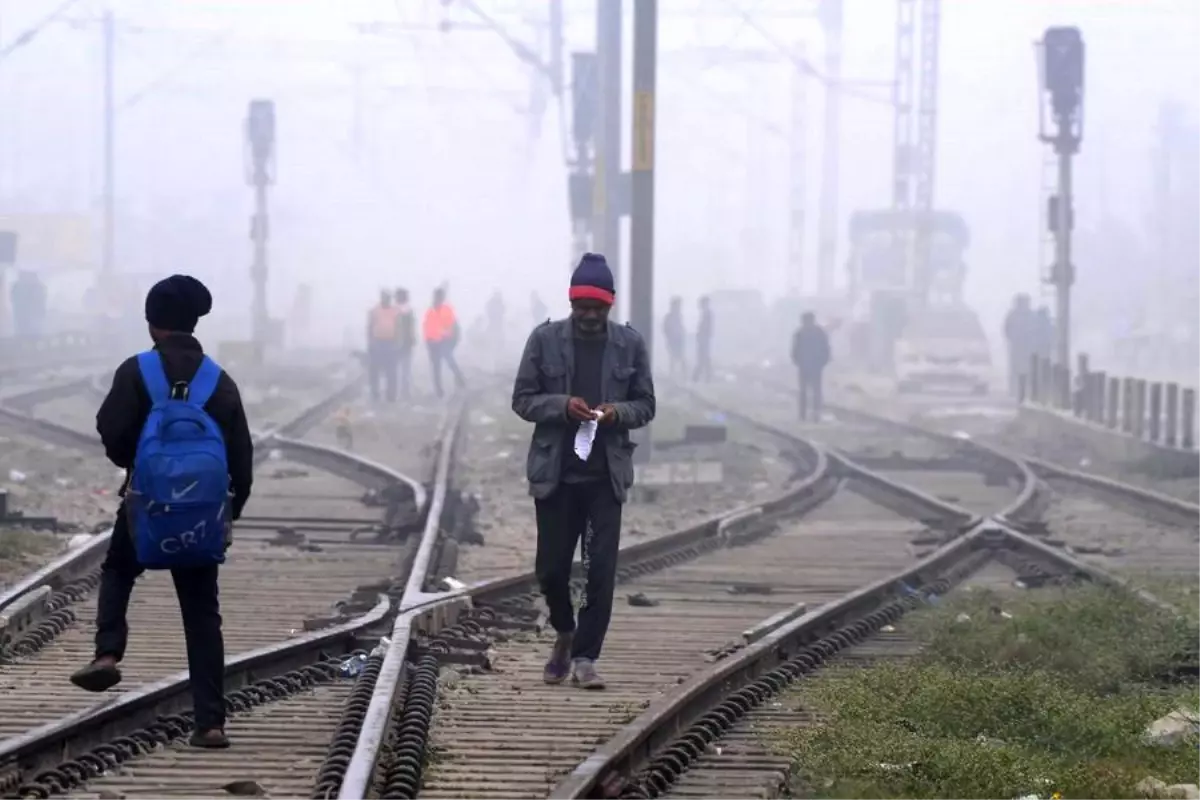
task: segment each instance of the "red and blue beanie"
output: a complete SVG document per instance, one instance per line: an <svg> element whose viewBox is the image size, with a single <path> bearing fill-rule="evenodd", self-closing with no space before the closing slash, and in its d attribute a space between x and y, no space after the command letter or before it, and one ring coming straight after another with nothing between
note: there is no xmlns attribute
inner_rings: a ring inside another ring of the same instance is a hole
<svg viewBox="0 0 1200 800"><path fill-rule="evenodd" d="M613 305L615 293L613 274L602 254L585 253L571 276L569 294L569 300L584 299L592 299Z"/></svg>

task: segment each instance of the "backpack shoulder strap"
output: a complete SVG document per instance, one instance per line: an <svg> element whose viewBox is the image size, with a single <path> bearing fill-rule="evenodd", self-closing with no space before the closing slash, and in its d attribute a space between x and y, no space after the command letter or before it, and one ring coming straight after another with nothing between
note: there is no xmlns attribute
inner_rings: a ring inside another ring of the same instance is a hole
<svg viewBox="0 0 1200 800"><path fill-rule="evenodd" d="M203 407L214 394L222 372L221 368L209 356L204 356L195 374L188 385L188 402L193 405Z"/></svg>
<svg viewBox="0 0 1200 800"><path fill-rule="evenodd" d="M161 358L161 354L154 350L148 350L138 354L137 359L140 373L152 404L162 403L170 398L170 390Z"/></svg>

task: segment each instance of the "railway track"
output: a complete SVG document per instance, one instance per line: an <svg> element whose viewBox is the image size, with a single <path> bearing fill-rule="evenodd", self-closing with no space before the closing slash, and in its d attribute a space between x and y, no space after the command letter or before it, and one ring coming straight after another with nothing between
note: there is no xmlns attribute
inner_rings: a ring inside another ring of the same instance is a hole
<svg viewBox="0 0 1200 800"><path fill-rule="evenodd" d="M1044 487L1025 464L987 448L972 448L963 467L991 477L995 489L971 501L1003 504L969 511L777 430L806 453L810 476L777 500L726 513L693 528L622 548L617 615L602 664L611 683L607 692L588 693L540 685L540 669L549 641L539 637L535 577L527 573L444 594L418 590L397 622L389 654L392 679L380 681L339 797L501 797L610 795L620 790L666 739L696 718L696 703L716 703L739 684L728 679L728 666L754 658L747 675L761 675L762 658L785 655L792 636L805 645L837 628L850 617L887 608L881 619L893 619L905 592L924 584L940 589L987 566L993 582L1010 579L1002 564L1012 564L1029 582L1066 574L1121 585L1117 579L1017 530L1009 520L1035 518ZM917 564L896 574L896 565L915 559ZM836 491L845 482L855 495ZM678 713L662 711L681 702ZM637 602L620 605L631 594Z"/></svg>
<svg viewBox="0 0 1200 800"><path fill-rule="evenodd" d="M442 583L457 512L451 490L456 436L443 436L420 538L410 542L412 556L395 606L384 598L359 618L231 659L229 689L234 708L253 707L231 718L230 735L252 743L215 760L158 740L181 733L187 721L171 715L188 704L179 674L0 745L0 787L22 794L196 796L239 792L348 797L610 795L656 787L662 763L651 760L673 736L753 678L793 657L812 660L811 643L840 628L850 628L823 649L858 641L910 606L913 588L943 590L1000 560L1031 579L1069 575L1110 582L1111 576L1017 530L1015 522L1037 519L1045 488L1026 464L982 447L961 455L963 470L991 477L981 490L940 498L896 482L897 475L949 472L944 455L879 461L874 466L895 470L885 475L781 431L761 426L790 443L796 462L807 465L807 477L773 500L758 501L675 533L623 547L617 615L604 660L610 691L590 693L541 686L540 667L548 642L539 638L536 580L526 573L447 591ZM334 677L344 655L380 643L355 682Z"/></svg>
<svg viewBox="0 0 1200 800"><path fill-rule="evenodd" d="M811 724L813 717L786 691L794 681L827 665L852 667L913 654L920 646L897 621L906 613L924 605L923 597L942 597L961 583L1008 588L1015 576L1025 586L1049 581L1095 580L1127 591L1127 584L1106 572L1018 529L1008 519L1033 519L1041 512L1045 490L1033 469L1023 468L1025 488L1017 500L996 517L984 518L963 535L950 539L919 563L777 628L767 637L695 677L650 707L611 738L549 792L550 797L620 796L625 797L679 797L778 796L786 787L789 763L769 749L769 733L782 727ZM858 478L904 491L902 484L844 459L843 466ZM1164 497L1142 493L1139 499L1156 514L1164 513ZM1126 501L1138 492L1125 486ZM1159 604L1157 598L1141 593L1147 601Z"/></svg>
<svg viewBox="0 0 1200 800"><path fill-rule="evenodd" d="M977 514L916 491L898 492L880 476L848 476L843 461L796 437L782 437L809 468L807 478L774 500L719 514L698 526L623 548L614 624L601 662L609 683L608 691L587 693L543 685L539 676L549 639L538 635L537 582L531 574L500 579L442 598L426 597L406 615L408 627L392 640L409 661L407 681L377 693L374 737L365 737L340 797L357 797L373 785L382 797L523 797L544 795L595 747L657 697L667 695L693 675L745 648L779 624L889 573L970 526ZM1030 502L1032 492L1001 486L973 499L1014 509ZM1006 468L1013 477L1020 469L994 456L993 472ZM855 493L837 491L849 480Z"/></svg>
<svg viewBox="0 0 1200 800"><path fill-rule="evenodd" d="M361 651L373 647L425 539L441 528L439 492L366 458L300 439L358 387L347 386L258 438L255 493L235 531L235 545L222 575L222 607L226 617L227 702L233 712L228 730L236 745L229 756L197 753L170 743L191 728L181 632L172 612L175 601L168 581L153 573L136 589L130 611L131 644L122 691L95 705L65 684L66 673L90 657L90 626L63 624L66 608L46 612L45 600L82 599L71 612L89 619L85 595L105 546L104 536L33 575L0 598L0 619L7 615L14 663L0 668L0 692L7 708L0 729L0 794L24 796L74 795L220 796L231 775L285 796L307 795L338 775L337 759L327 763L326 756L346 747L346 730L352 730L357 706L346 703L370 688L379 662ZM449 458L461 415L456 406L438 433L438 459ZM297 465L313 466L342 479L316 478ZM20 703L20 717L8 715L10 699ZM426 442L431 428L421 423Z"/></svg>

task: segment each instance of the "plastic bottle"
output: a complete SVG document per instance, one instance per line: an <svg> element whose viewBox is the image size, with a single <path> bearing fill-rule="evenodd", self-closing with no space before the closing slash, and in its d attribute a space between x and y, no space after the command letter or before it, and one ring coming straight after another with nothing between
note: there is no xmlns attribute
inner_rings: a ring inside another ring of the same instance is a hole
<svg viewBox="0 0 1200 800"><path fill-rule="evenodd" d="M347 659L341 664L339 672L342 677L347 678L357 677L363 670L368 660L367 656L363 654L357 654Z"/></svg>

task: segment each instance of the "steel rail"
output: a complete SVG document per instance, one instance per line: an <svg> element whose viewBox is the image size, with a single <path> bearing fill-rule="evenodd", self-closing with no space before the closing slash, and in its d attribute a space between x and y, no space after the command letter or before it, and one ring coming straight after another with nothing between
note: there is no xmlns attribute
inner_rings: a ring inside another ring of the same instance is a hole
<svg viewBox="0 0 1200 800"><path fill-rule="evenodd" d="M95 535L84 545L63 555L19 580L0 595L0 619L3 619L8 608L25 594L43 586L56 590L94 570L103 559L112 530L111 528ZM103 455L103 447L98 436L84 433L72 428L22 412L0 406L0 418L20 425L47 440ZM260 444L279 434L301 435L330 413L334 407L344 402L359 391L361 380L357 378L300 412L290 420L256 437L256 443ZM260 447L254 456L256 464L266 459L267 455ZM5 626L0 623L0 642L5 637ZM15 620L7 620L11 626Z"/></svg>
<svg viewBox="0 0 1200 800"><path fill-rule="evenodd" d="M660 772L645 781L653 788L635 796L657 796L669 776L678 776L712 739L700 744L694 736L678 739L695 722L705 729L708 738L719 736L734 720L725 698L740 698L732 705L739 713L748 710L785 685L782 679L752 690L746 687L813 647L815 651L805 669L796 669L796 674L817 668L826 657L865 638L893 617L877 612L918 586L928 585L979 548L1012 550L1037 562L1053 564L1061 573L1115 587L1128 588L1123 580L1020 533L999 519L984 519L919 562L902 569L891 576L854 591L821 608L790 620L785 612L773 616L780 621L751 646L691 678L674 691L655 702L597 750L549 793L550 798L615 797L629 789L629 782L647 762L657 764ZM853 475L876 486L920 498L922 504L930 501L918 491L842 458L841 465ZM719 705L726 710L714 718L704 716ZM1138 592L1143 599L1159 605L1157 598ZM958 513L957 507L944 503L947 514ZM971 564L971 572L987 562ZM652 761L667 749L662 761Z"/></svg>
<svg viewBox="0 0 1200 800"><path fill-rule="evenodd" d="M96 748L146 727L154 743L186 731L179 716L191 703L187 669L147 686L124 694L0 743L0 792L14 790L66 761L78 761ZM260 682L273 683L283 679L283 686L291 692L312 684L317 675L304 670L333 656L340 656L354 651L364 633L385 620L391 610L392 601L381 594L370 611L346 623L234 656L226 661L225 683L227 697Z"/></svg>
<svg viewBox="0 0 1200 800"><path fill-rule="evenodd" d="M747 640L761 644L686 680L683 686L655 703L601 747L555 788L550 797L559 800L614 796L614 786L625 781L663 745L722 697L749 681L746 664L753 664L756 674L777 667L787 659L762 668L762 652L777 652L780 636L811 637L812 632L834 630L826 616L833 614L840 623L846 614L862 613L862 602L880 604L881 596L916 579L951 553L957 553L996 529L996 522L884 477L851 461L840 453L830 453L829 457L851 481L850 489L863 493L898 512L922 516L927 513L954 522L958 528L937 553L883 581L857 591L815 612L803 615L803 609L775 613L753 629ZM1022 516L1036 506L1039 481L1025 464L1001 451L985 449L976 451L1019 481L1019 496L1000 511L1001 516ZM688 395L719 410L728 417L795 444L804 440L789 432L715 402L695 390L680 386ZM936 438L941 443L959 451L964 443L956 438ZM888 503L889 496L900 503Z"/></svg>
<svg viewBox="0 0 1200 800"><path fill-rule="evenodd" d="M339 795L343 798L365 797L377 783L389 728L396 706L405 700L403 686L412 669L409 658L417 649L414 632L421 632L432 638L435 648L438 634L456 625L470 633L472 614L486 620L490 607L533 595L537 590L536 577L531 573L493 580L461 591L432 595L420 591L416 605L407 604L395 627L392 648L396 654L389 671L390 683L381 680ZM752 425L802 448L815 471L806 481L775 500L744 506L722 514L692 528L622 549L618 559L619 572L637 574L640 566L658 560L676 564L687 549L735 542L739 535L767 522L765 518L790 508L794 513L797 499L807 496L813 506L832 495L842 478L851 477L874 497L892 485L870 472L850 470L842 457L829 454L804 440L742 415L737 415ZM945 530L951 539L980 524L979 515L913 490L887 493L902 506L902 512ZM403 734L402 756L410 761L418 760L425 741L415 742L410 732ZM750 641L761 637L793 615L784 613L746 633ZM1014 476L1027 483L1031 477L1015 464L997 457ZM1010 508L1026 506L1034 491L1024 484L1022 493ZM420 775L415 767L403 781L409 797ZM422 686L419 690L427 695L431 688Z"/></svg>
<svg viewBox="0 0 1200 800"><path fill-rule="evenodd" d="M426 591L415 568L399 615L393 628L392 642L354 753L337 797L348 800L370 796L388 744L388 734L399 706L404 700L404 682L411 670L409 658L417 648L417 636L434 637L476 612L488 617L488 608L530 596L539 590L534 571L487 581L463 589L433 593ZM622 547L618 554L618 579L678 562L689 550L694 555L737 543L771 515L798 508L806 511L831 496L840 482L833 464L822 450L803 444L804 455L813 470L807 478L772 500L742 506L713 516L688 528L647 541ZM422 543L431 553L437 532L428 529ZM579 561L575 561L575 577L581 577ZM409 749L425 743L406 742Z"/></svg>
<svg viewBox="0 0 1200 800"><path fill-rule="evenodd" d="M103 702L0 744L0 789L26 784L31 776L54 787L100 774L112 749L102 744L91 752L101 754L79 767L79 754L101 742L135 740L146 746L184 734L188 724L177 715L188 703L186 670L120 696L115 702ZM317 657L348 654L367 635L368 641L378 637L379 626L393 617L399 605L386 595L379 595L375 606L367 614L329 629L234 656L227 663L227 695L243 705L253 706L331 677L334 670L328 663L316 664ZM304 454L325 465L339 458L356 466L345 465L336 472L372 483L384 482L397 486L416 503L426 506L424 486L377 463L322 446L302 443L272 432L259 435L261 443ZM426 511L436 521L439 507L446 502L449 460L462 416L461 405L454 413L455 424L446 426L435 474L434 493ZM417 564L429 561L432 548L410 547L404 572L410 576ZM317 417L308 409L277 430L295 431L311 424ZM56 783L55 765L62 761L69 764L68 777ZM316 405L330 405L344 398L347 387ZM244 688L255 681L264 687L238 699ZM30 597L49 590L44 585L23 596ZM124 757L131 757L142 751L125 747ZM321 780L328 779L323 767ZM21 597L10 608L22 603Z"/></svg>

